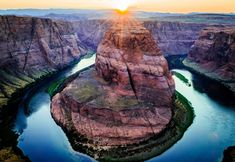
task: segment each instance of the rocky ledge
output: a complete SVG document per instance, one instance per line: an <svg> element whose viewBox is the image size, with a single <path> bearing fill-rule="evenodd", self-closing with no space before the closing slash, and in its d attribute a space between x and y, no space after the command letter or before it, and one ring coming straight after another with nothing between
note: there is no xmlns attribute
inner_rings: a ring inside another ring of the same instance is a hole
<svg viewBox="0 0 235 162"><path fill-rule="evenodd" d="M184 59L184 64L188 67L197 72L208 77L218 81L227 87L235 93L235 27L228 27L226 28L210 28L204 29L201 33L199 39L195 43L191 49L185 61Z"/></svg>
<svg viewBox="0 0 235 162"><path fill-rule="evenodd" d="M137 22L131 19L119 19L106 33L98 48L95 68L92 68L82 73L65 88L53 97L51 112L56 122L68 131L83 139L79 144L94 149L98 157L101 150L107 150L119 147L136 144L147 140L163 131L171 121L173 115L172 111L173 109L175 88L171 73L168 68L167 62L155 42L150 32Z"/></svg>
<svg viewBox="0 0 235 162"><path fill-rule="evenodd" d="M30 17L4 16L0 16L0 52L1 56L0 61L0 112L2 106L7 105L8 102L12 95L21 89L34 82L38 79L52 72L54 72L68 65L79 58L86 53L87 50L80 41L71 23L60 21L53 21L49 19Z"/></svg>

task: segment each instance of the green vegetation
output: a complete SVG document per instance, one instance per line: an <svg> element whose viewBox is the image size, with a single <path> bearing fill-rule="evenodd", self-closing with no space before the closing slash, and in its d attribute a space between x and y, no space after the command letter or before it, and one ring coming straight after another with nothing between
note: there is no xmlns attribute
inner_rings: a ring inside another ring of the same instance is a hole
<svg viewBox="0 0 235 162"><path fill-rule="evenodd" d="M173 75L174 75L182 81L188 86L191 86L191 84L187 78L180 73L175 71L172 71Z"/></svg>
<svg viewBox="0 0 235 162"><path fill-rule="evenodd" d="M0 149L0 161L3 162L24 162L25 160L21 158L22 157L14 153L13 149L10 147L5 147L7 148Z"/></svg>
<svg viewBox="0 0 235 162"><path fill-rule="evenodd" d="M91 52L93 51L89 52L84 56L83 55L82 59L87 59L92 57L95 53L96 52Z"/></svg>
<svg viewBox="0 0 235 162"><path fill-rule="evenodd" d="M7 105L8 99L6 98L0 98L0 107Z"/></svg>
<svg viewBox="0 0 235 162"><path fill-rule="evenodd" d="M116 98L118 99L112 102L106 98L102 97L98 98L95 99L96 105L98 105L100 107L109 107L113 109L111 110L119 111L126 108L134 108L135 106L139 106L139 103L137 99L136 101L136 98L122 96L122 97L120 96Z"/></svg>
<svg viewBox="0 0 235 162"><path fill-rule="evenodd" d="M73 91L72 90L73 96L74 96L82 103L87 101L98 96L100 93L96 87L96 86L91 83L87 82L88 83L84 83L78 88Z"/></svg>
<svg viewBox="0 0 235 162"><path fill-rule="evenodd" d="M74 79L72 78L75 78L81 71L78 72L72 75L67 78L62 78L59 80L51 84L47 90L47 91L51 97L55 95L55 92L56 94L59 90L60 91L64 84L66 84L71 81ZM96 53L92 52L89 52L89 53L82 57L81 59L86 59L91 57ZM83 90L84 90L84 94L80 96L83 97L87 97L84 95L88 95L89 93L89 91L87 87L84 87ZM86 67L85 69L81 70L83 71L87 69ZM96 91L97 90L92 91L95 93ZM80 92L78 91L77 93L79 94Z"/></svg>
<svg viewBox="0 0 235 162"><path fill-rule="evenodd" d="M176 124L180 129L180 131L186 131L187 127L192 124L194 116L194 112L190 102L180 93L177 91L176 90L176 95L175 106L180 109L175 111L174 114L174 118L173 118Z"/></svg>
<svg viewBox="0 0 235 162"><path fill-rule="evenodd" d="M47 90L47 91L51 97L52 96L53 96L56 91L57 93L57 91L62 84L63 84L66 79L67 78L63 78L51 84Z"/></svg>
<svg viewBox="0 0 235 162"><path fill-rule="evenodd" d="M127 107L131 107L137 105L138 105L138 100L136 99L123 97L122 98L118 98L118 100L113 104L117 107L124 107L122 108Z"/></svg>

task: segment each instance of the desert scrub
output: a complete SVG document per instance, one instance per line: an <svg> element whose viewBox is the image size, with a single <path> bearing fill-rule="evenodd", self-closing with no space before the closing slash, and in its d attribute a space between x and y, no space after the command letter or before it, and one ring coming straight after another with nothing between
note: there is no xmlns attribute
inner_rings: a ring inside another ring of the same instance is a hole
<svg viewBox="0 0 235 162"><path fill-rule="evenodd" d="M95 53L96 52L89 52L84 56L83 55L82 59L87 59L92 57Z"/></svg>
<svg viewBox="0 0 235 162"><path fill-rule="evenodd" d="M47 90L47 91L51 97L52 96L53 96L55 92L59 89L60 85L62 85L66 79L67 78L63 78L51 84Z"/></svg>
<svg viewBox="0 0 235 162"><path fill-rule="evenodd" d="M174 118L173 116L174 121L178 127L178 128L182 129L179 131L186 131L188 127L188 126L192 124L194 117L194 111L191 104L182 94L177 91L176 90L176 95L175 93L176 98L175 103L175 107L179 107L180 109L174 112Z"/></svg>
<svg viewBox="0 0 235 162"><path fill-rule="evenodd" d="M23 162L26 160L22 159L19 155L16 155L11 147L5 147L7 148L0 149L0 161L3 162Z"/></svg>
<svg viewBox="0 0 235 162"><path fill-rule="evenodd" d="M191 86L191 84L187 78L185 76L178 72L174 71L172 71L173 75L174 75L179 79L184 82L187 86Z"/></svg>
<svg viewBox="0 0 235 162"><path fill-rule="evenodd" d="M79 88L72 90L70 90L73 95L79 102L85 102L92 99L97 97L100 93L96 86L91 83L87 82L88 83L83 83Z"/></svg>

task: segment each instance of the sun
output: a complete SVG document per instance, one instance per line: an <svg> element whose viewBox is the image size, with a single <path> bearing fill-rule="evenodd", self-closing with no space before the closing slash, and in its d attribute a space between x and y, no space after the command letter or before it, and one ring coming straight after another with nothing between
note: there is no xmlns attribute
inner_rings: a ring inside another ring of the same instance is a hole
<svg viewBox="0 0 235 162"><path fill-rule="evenodd" d="M122 12L125 12L128 8L128 4L121 1L120 3L116 5L116 9Z"/></svg>
<svg viewBox="0 0 235 162"><path fill-rule="evenodd" d="M131 5L132 1L133 0L114 0L113 3L113 7L116 11L117 10L122 13L127 12L129 6Z"/></svg>

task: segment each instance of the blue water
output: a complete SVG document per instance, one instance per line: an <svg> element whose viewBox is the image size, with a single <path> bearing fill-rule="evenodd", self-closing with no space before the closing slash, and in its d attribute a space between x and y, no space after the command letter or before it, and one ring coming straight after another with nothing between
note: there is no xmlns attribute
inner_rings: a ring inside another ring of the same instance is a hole
<svg viewBox="0 0 235 162"><path fill-rule="evenodd" d="M46 90L50 85L54 81L60 79L58 78L67 77L84 68L94 64L95 60L95 55L88 59L84 59L72 68L62 72L59 76L48 82L39 88L30 99L26 112L25 110L24 103L20 106L15 124L15 131L19 134L18 143L18 147L22 150L25 155L29 157L31 161L36 162L60 162L81 161L90 162L95 160L88 156L74 151L69 143L68 139L63 131L54 121L51 115L50 110L50 97Z"/></svg>
<svg viewBox="0 0 235 162"><path fill-rule="evenodd" d="M195 118L193 123L185 133L182 139L176 143L176 144L161 155L148 161L151 162L199 162L197 161L206 162L216 162L221 160L223 151L227 147L231 145L235 145L235 108L233 107L226 106L209 97L206 93L198 91L195 87L195 83L190 87L189 87L177 78L174 77L176 84L176 89L186 97L191 102L195 112ZM65 76L69 76L82 69L88 66L95 63L95 56L88 59L85 59L80 62L73 68L61 73L59 76L40 86L34 94L30 98L27 108L21 104L15 124L15 130L19 135L18 142L18 146L23 152L26 155L34 162L50 161L51 162L84 161L95 161L90 157L74 151L71 146L64 132L54 121L50 113L50 98L46 91L46 90L51 83ZM181 70L174 70L181 73L192 82L193 80L193 76L189 71Z"/></svg>
<svg viewBox="0 0 235 162"><path fill-rule="evenodd" d="M176 90L185 96L192 104L194 108L195 116L193 123L185 133L182 139L179 141L172 147L161 155L152 159L148 162L211 162L219 162L222 160L223 150L227 147L235 144L235 108L226 106L212 99L205 93L198 92L193 86L189 87L180 80L174 76L176 84ZM183 70L173 70L179 72L192 82L193 76L189 71Z"/></svg>

